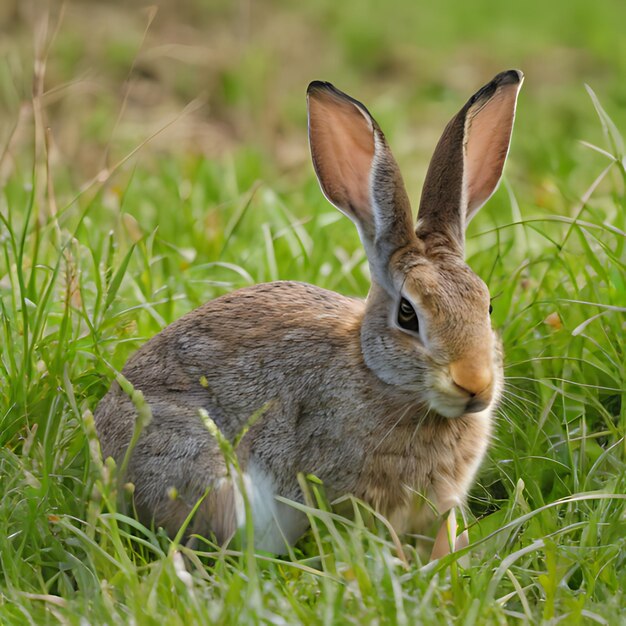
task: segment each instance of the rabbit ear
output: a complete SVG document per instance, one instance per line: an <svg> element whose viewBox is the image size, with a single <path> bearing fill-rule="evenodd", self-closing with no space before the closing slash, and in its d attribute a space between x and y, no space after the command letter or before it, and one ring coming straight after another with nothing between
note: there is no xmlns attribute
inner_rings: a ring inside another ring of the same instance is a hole
<svg viewBox="0 0 626 626"><path fill-rule="evenodd" d="M418 212L417 233L419 237L425 238L434 233L447 235L463 251L465 228L473 216L495 191L500 180L509 147L515 112L517 97L523 81L523 74L516 69L499 74L490 82L473 95L461 110L448 124L436 148L427 173Z"/></svg>
<svg viewBox="0 0 626 626"><path fill-rule="evenodd" d="M323 192L328 200L356 223L375 277L379 281L385 281L387 263L391 254L400 247L415 239L409 202L397 164L379 127L364 105L337 89L329 83L315 81L310 84L307 90L309 137L313 165Z"/></svg>

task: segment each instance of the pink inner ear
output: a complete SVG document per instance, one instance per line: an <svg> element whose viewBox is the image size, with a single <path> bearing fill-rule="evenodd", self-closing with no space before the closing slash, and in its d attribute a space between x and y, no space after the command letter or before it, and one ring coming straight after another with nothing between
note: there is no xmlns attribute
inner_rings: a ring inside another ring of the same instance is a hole
<svg viewBox="0 0 626 626"><path fill-rule="evenodd" d="M359 107L348 100L343 100L331 92L318 90L309 94L309 127L312 157L322 188L329 200L350 217L366 223L372 221L370 198L369 180L375 149L373 123Z"/></svg>
<svg viewBox="0 0 626 626"><path fill-rule="evenodd" d="M467 222L494 192L499 182L508 151L515 111L515 105L519 84L502 86L494 96L474 112L470 110L466 123L465 176L467 195Z"/></svg>

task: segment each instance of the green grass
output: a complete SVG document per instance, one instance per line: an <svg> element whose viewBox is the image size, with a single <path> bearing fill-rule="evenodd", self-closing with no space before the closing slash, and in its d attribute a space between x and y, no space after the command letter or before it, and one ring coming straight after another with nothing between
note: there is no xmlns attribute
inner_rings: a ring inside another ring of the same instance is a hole
<svg viewBox="0 0 626 626"><path fill-rule="evenodd" d="M511 16L495 2L450 2L448 11L395 1L390 22L374 3L322 1L298 9L277 0L257 10L246 3L185 2L180 14L166 7L158 13L142 45L146 14L116 5L95 5L93 16L70 4L55 39L50 22L43 96L19 114L21 102L31 102L32 41L45 42L32 22L19 15L1 46L0 83L0 184L0 624L445 623L623 623L626 603L626 232L624 132L626 128L623 25L626 11L620 2L525 3ZM348 294L365 295L368 286L365 259L353 226L323 199L306 156L303 90L310 78L329 78L367 103L386 131L416 201L429 154L444 123L478 85L506 66L520 66L527 73L505 182L469 230L468 262L487 282L494 297L493 319L505 344L507 385L493 444L470 498L470 545L464 567L456 553L436 564L425 565L407 537L400 548L382 520L357 502L350 520L333 514L315 483L309 483L307 508L313 527L287 559L204 544L195 553L123 515L113 467L100 457L91 414L116 372L136 348L170 322L210 298L250 283L278 279L303 280ZM196 96L206 99L127 159L129 154ZM184 40L189 46L170 57L158 46ZM583 82L591 83L608 114L584 91Z"/></svg>

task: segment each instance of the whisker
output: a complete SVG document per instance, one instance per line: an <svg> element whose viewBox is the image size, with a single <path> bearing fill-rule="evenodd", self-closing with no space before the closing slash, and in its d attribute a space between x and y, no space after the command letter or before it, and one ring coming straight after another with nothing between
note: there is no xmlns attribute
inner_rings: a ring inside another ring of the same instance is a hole
<svg viewBox="0 0 626 626"><path fill-rule="evenodd" d="M519 400L522 404L522 406L529 404L533 406L537 409L541 409L542 407L540 403L535 400L532 400L524 395L515 392L508 388L503 394L506 398L510 400L514 399Z"/></svg>
<svg viewBox="0 0 626 626"><path fill-rule="evenodd" d="M531 397L540 398L539 392L533 388L527 386L523 386L512 381L515 380L526 380L530 381L535 379L533 379L522 377L512 377L511 379L507 378L505 384L504 389L514 389L523 393Z"/></svg>
<svg viewBox="0 0 626 626"><path fill-rule="evenodd" d="M416 405L412 402L408 402L405 406L401 406L396 413L401 413L395 423L389 428L384 436L380 440L371 452L375 452L389 436L391 434L406 415L411 407ZM394 413L393 414L389 417L393 417Z"/></svg>
<svg viewBox="0 0 626 626"><path fill-rule="evenodd" d="M426 419L430 417L432 414L432 410L428 409L422 416L418 421L413 432L413 434L411 438L411 446L415 440L415 439L420 428Z"/></svg>

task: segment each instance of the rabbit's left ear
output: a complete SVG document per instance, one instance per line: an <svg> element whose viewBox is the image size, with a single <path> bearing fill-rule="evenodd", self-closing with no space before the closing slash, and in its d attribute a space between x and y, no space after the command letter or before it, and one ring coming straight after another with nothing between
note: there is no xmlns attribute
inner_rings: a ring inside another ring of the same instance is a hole
<svg viewBox="0 0 626 626"><path fill-rule="evenodd" d="M327 83L316 81L309 85L307 93L309 136L312 160L321 187L328 200L355 222L367 254L374 280L383 284L388 281L388 263L393 252L415 239L410 205L398 167L381 130L364 105Z"/></svg>
<svg viewBox="0 0 626 626"><path fill-rule="evenodd" d="M462 253L464 245L464 229L473 216L494 192L499 183L509 147L515 113L517 97L523 81L523 74L517 70L510 70L499 74L475 94L471 98L447 126L434 152L425 181L418 214L417 233L420 238L427 238L432 234L442 234Z"/></svg>

